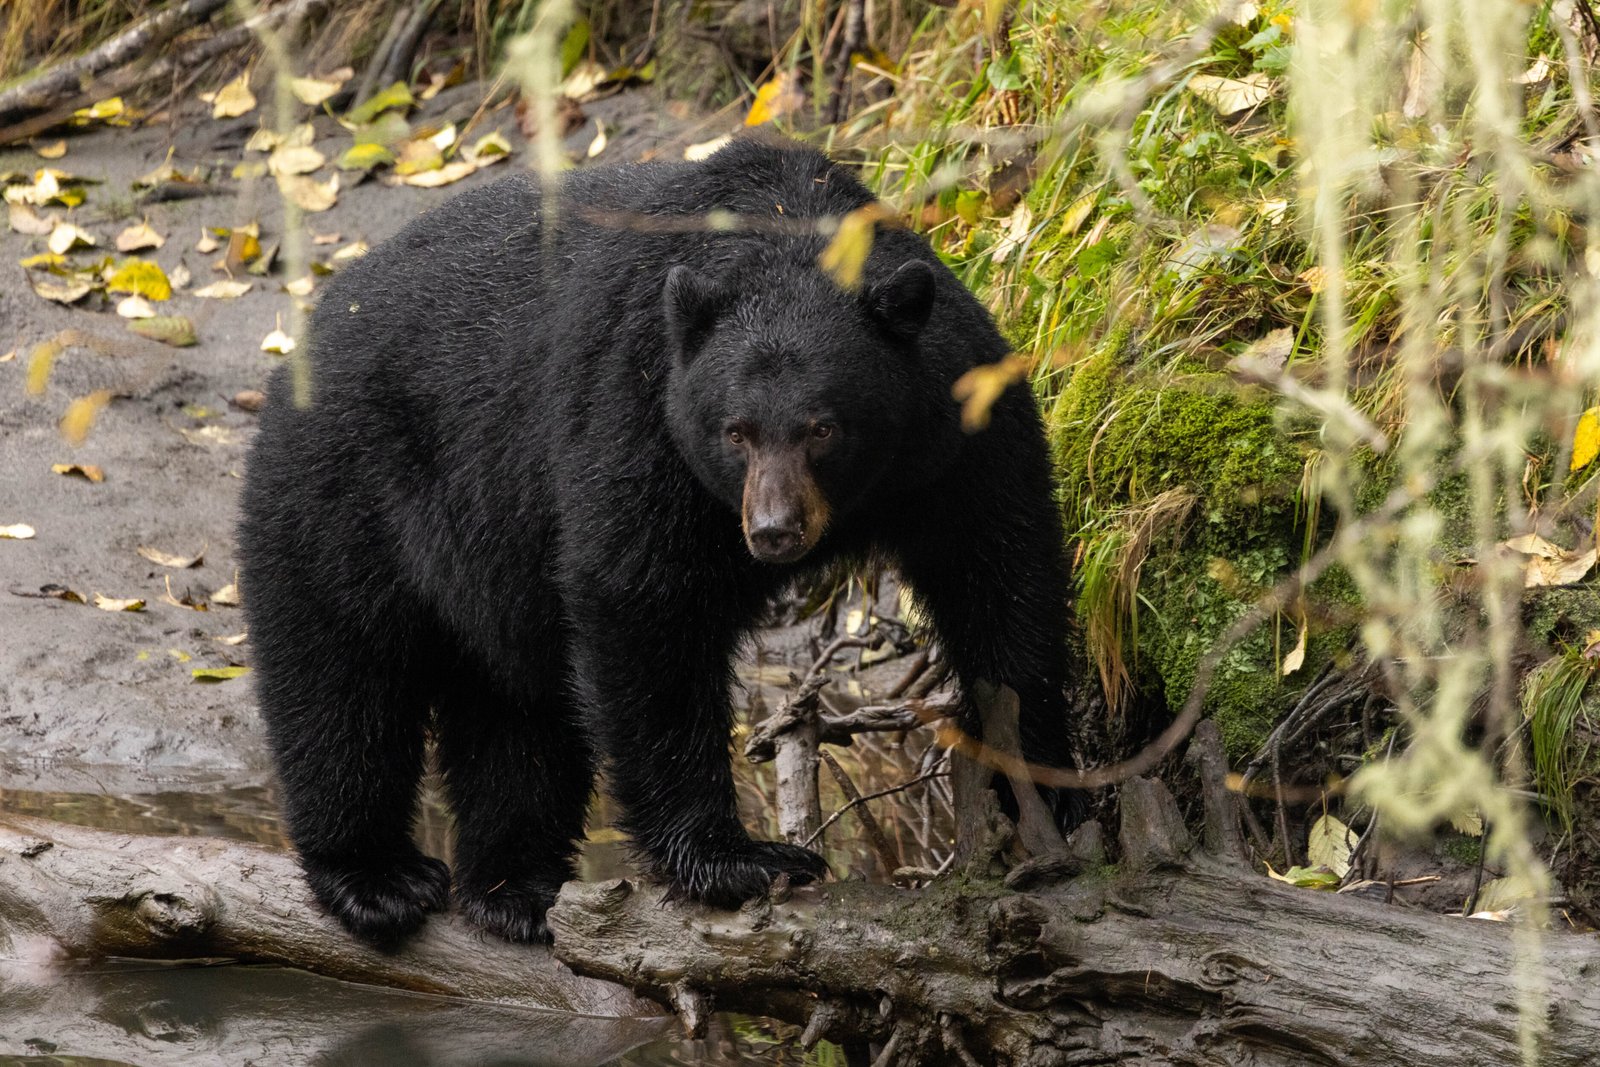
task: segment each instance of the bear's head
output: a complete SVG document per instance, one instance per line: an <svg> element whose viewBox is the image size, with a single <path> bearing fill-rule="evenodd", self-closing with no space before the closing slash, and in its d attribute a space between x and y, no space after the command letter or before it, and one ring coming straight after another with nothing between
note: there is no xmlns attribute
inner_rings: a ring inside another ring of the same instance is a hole
<svg viewBox="0 0 1600 1067"><path fill-rule="evenodd" d="M908 440L922 403L917 363L917 339L932 310L936 282L930 265L914 258L850 293L836 285L809 259L788 262L764 257L713 278L681 264L668 273L662 297L672 361L667 412L678 447L702 484L739 514L747 547L759 561L794 563L817 546L827 530L859 506L890 471Z"/></svg>

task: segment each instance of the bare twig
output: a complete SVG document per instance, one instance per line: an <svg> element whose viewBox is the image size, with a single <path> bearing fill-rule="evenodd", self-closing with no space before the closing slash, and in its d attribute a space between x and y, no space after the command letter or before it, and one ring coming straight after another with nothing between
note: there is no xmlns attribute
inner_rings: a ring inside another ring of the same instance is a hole
<svg viewBox="0 0 1600 1067"><path fill-rule="evenodd" d="M940 768L936 768L897 785L853 798L845 805L831 814L822 824L816 833L802 844L808 846L815 842L822 833L845 814L865 802L901 792L933 779L947 777L950 771Z"/></svg>
<svg viewBox="0 0 1600 1067"><path fill-rule="evenodd" d="M900 867L899 858L890 844L881 826L868 808L855 802L861 801L861 794L837 760L828 751L820 751L819 756L850 803L857 809L856 814L877 854L885 875L891 874Z"/></svg>

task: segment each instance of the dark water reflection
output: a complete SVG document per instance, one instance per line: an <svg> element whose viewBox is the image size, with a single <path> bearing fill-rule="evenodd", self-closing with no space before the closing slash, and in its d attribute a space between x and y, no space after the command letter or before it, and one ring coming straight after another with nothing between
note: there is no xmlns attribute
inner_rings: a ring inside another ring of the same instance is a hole
<svg viewBox="0 0 1600 1067"><path fill-rule="evenodd" d="M845 1062L839 1050L827 1045L801 1054L790 1026L726 1015L714 1019L706 1040L685 1041L670 1020L599 1019L471 1003L357 986L282 968L230 965L199 967L122 961L42 970L0 961L0 1064L138 1064L144 1067L235 1064L543 1067L811 1064L826 1067ZM207 835L284 848L271 781L239 784L206 777L149 784L98 779L84 773L65 788L0 788L0 812L33 815L69 823L146 834ZM949 847L951 822L947 795L938 781L870 802L900 866L937 867ZM906 738L874 737L834 752L861 793L873 792L912 779L933 755L926 730ZM831 827L820 847L838 877L884 879L891 875L855 817L848 814ZM595 807L580 869L587 881L627 872L626 845L612 829L603 792ZM753 767L736 757L741 809L753 833L776 837L772 765ZM448 860L452 851L449 814L434 783L426 790L416 834L427 851ZM743 672L756 719L782 700L788 668L748 665ZM824 773L821 790L825 813L845 804L841 789ZM28 774L0 769L0 782L31 784ZM860 690L855 678L841 680L841 688Z"/></svg>

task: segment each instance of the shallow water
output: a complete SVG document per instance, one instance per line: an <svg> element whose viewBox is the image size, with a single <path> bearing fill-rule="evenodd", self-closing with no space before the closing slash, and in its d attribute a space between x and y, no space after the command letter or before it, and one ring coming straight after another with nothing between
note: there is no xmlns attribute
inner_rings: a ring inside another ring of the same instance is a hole
<svg viewBox="0 0 1600 1067"><path fill-rule="evenodd" d="M196 1064L377 1065L404 1067L577 1065L843 1065L841 1050L827 1045L803 1054L795 1044L795 1028L732 1015L716 1016L705 1040L683 1040L674 1021L600 1019L466 1002L342 983L285 968L228 964L201 967L129 960L40 969L0 961L0 1064L137 1064L149 1067ZM0 811L143 834L204 835L285 847L270 779L238 785L207 774L147 781L88 768L55 768L44 778L0 767L0 782L49 784L51 788L0 788ZM949 807L940 782L869 802L899 866L937 866L950 839ZM875 737L832 752L864 794L914 778L928 753L929 735L923 730L906 739ZM820 848L838 877L884 879L891 873L852 813L830 827ZM611 828L603 792L597 800L580 866L583 879L596 880L628 872L626 845ZM775 836L771 764L755 767L735 756L742 812L753 834ZM450 818L434 782L425 787L416 833L426 851L450 860ZM780 701L787 671L746 670L751 704ZM845 804L838 786L824 772L822 794L825 813Z"/></svg>

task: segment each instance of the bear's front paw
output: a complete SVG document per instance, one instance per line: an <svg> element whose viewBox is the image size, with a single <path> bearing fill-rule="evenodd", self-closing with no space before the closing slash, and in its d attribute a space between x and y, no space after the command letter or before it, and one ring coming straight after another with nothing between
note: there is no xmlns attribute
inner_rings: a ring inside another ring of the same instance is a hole
<svg viewBox="0 0 1600 1067"><path fill-rule="evenodd" d="M476 926L513 942L535 942L550 943L552 937L546 922L546 914L560 890L560 883L532 882L516 885L502 882L486 890L478 890L458 886L456 895L463 915Z"/></svg>
<svg viewBox="0 0 1600 1067"><path fill-rule="evenodd" d="M737 908L744 902L767 892L778 875L786 876L791 884L799 885L821 880L830 870L822 857L806 848L783 843L746 839L733 844L696 850L680 861L671 873L671 895L683 896L722 908Z"/></svg>
<svg viewBox="0 0 1600 1067"><path fill-rule="evenodd" d="M444 910L449 901L450 871L444 863L415 851L409 854L359 862L343 858L301 856L307 881L318 901L356 937L382 948L390 948L421 926L427 912Z"/></svg>

